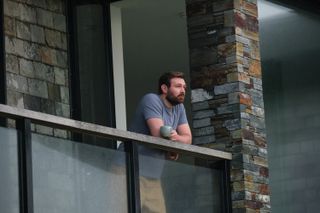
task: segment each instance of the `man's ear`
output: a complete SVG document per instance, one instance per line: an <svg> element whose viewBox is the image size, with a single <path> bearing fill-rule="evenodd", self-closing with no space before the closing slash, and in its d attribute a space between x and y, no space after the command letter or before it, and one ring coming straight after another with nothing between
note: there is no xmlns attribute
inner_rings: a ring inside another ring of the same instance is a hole
<svg viewBox="0 0 320 213"><path fill-rule="evenodd" d="M162 83L161 88L163 94L167 94L168 89L167 85L163 84Z"/></svg>

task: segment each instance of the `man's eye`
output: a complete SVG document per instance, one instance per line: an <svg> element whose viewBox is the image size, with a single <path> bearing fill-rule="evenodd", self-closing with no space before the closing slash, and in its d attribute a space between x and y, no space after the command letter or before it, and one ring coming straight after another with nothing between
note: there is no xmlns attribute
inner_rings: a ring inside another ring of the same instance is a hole
<svg viewBox="0 0 320 213"><path fill-rule="evenodd" d="M175 88L180 88L178 89L183 88L184 88L186 91L187 87L183 85L175 85Z"/></svg>

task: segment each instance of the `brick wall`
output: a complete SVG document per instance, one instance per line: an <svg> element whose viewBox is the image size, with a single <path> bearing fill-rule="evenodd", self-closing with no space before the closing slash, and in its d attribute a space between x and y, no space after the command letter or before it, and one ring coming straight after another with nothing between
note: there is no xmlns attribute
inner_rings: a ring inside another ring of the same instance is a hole
<svg viewBox="0 0 320 213"><path fill-rule="evenodd" d="M233 212L270 212L270 200L268 182L267 148L265 132L264 107L263 101L259 46L257 11L257 2L253 0L187 0L188 27L191 69L192 106L194 143L202 146L229 151L233 152L233 159L231 164L232 202Z"/></svg>
<svg viewBox="0 0 320 213"><path fill-rule="evenodd" d="M65 7L63 0L4 0L4 7L5 48L6 54L7 100L8 105L42 112L65 117L70 117L69 85L68 74L67 45ZM65 136L65 132L59 130L43 127L38 125L33 127L39 132L57 136Z"/></svg>

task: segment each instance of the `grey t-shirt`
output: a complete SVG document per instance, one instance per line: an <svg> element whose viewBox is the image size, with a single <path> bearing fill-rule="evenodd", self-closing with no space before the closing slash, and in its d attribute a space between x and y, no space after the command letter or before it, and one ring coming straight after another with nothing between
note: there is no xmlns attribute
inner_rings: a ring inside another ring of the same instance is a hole
<svg viewBox="0 0 320 213"><path fill-rule="evenodd" d="M175 131L179 125L188 123L185 111L183 104L179 104L171 108L167 108L161 99L160 96L152 93L144 95L138 106L133 120L128 130L134 132L143 134L150 135L150 131L146 121L151 118L159 118L163 120L164 124L165 125L171 126ZM165 156L166 152L159 150L148 148L144 146L139 146L140 164L140 174L147 177L156 178L160 178L163 168Z"/></svg>

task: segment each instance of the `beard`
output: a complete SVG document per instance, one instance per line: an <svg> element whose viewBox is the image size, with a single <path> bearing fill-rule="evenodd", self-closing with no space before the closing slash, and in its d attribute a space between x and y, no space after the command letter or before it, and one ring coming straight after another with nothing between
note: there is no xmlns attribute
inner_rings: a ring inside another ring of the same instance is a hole
<svg viewBox="0 0 320 213"><path fill-rule="evenodd" d="M184 102L185 95L184 94L180 94L177 96L173 96L172 94L168 93L168 96L167 94L166 98L170 104L173 104L171 105L175 106Z"/></svg>

